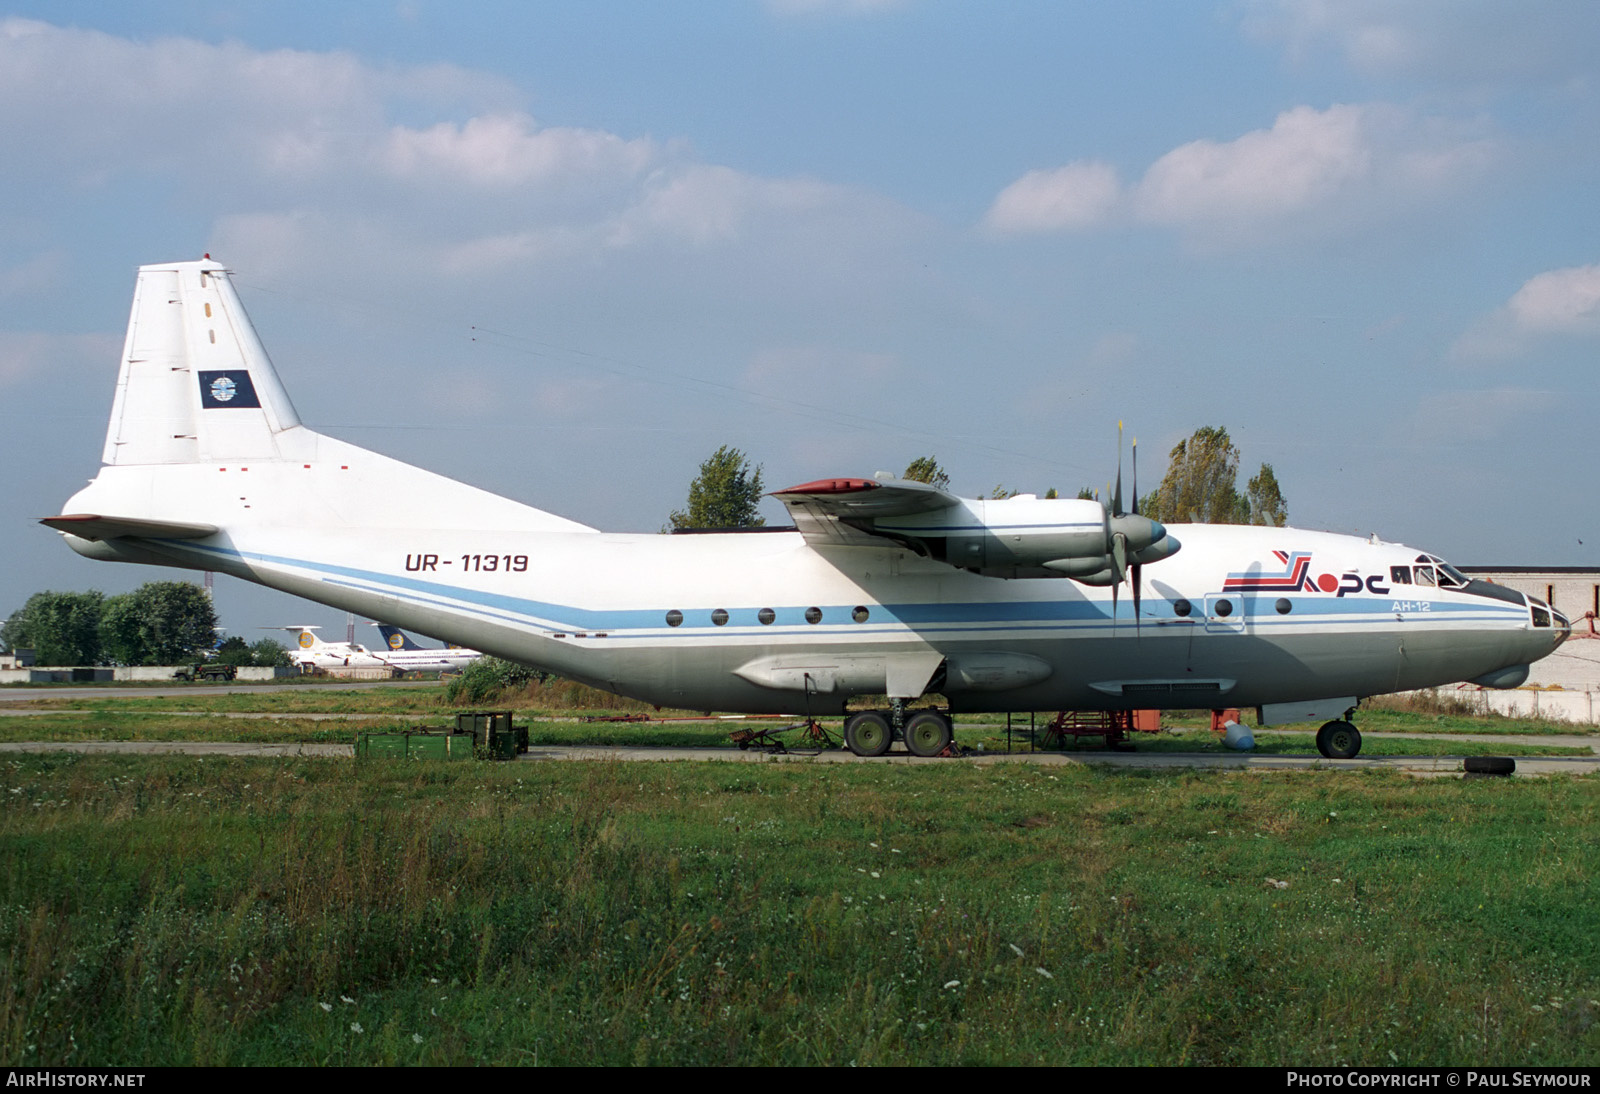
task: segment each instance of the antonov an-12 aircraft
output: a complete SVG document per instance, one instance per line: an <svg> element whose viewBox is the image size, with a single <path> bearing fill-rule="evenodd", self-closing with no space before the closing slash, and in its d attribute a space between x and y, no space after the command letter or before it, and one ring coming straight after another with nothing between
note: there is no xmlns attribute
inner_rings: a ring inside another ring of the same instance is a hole
<svg viewBox="0 0 1600 1094"><path fill-rule="evenodd" d="M302 425L221 264L209 259L141 267L100 472L49 524L87 558L218 571L664 706L749 713L841 714L856 696L888 695L894 711L855 710L846 721L846 743L859 754L880 755L899 737L918 756L942 753L952 737L946 712L903 708L927 693L945 695L950 712L1256 707L1261 724L1328 719L1317 738L1325 756L1354 756L1361 738L1349 719L1361 697L1463 680L1513 687L1569 634L1568 620L1540 601L1463 575L1438 557L1396 544L1292 528L1160 524L1089 499L965 500L923 484L889 478L821 480L778 492L797 528L756 534L608 534L319 434Z"/></svg>

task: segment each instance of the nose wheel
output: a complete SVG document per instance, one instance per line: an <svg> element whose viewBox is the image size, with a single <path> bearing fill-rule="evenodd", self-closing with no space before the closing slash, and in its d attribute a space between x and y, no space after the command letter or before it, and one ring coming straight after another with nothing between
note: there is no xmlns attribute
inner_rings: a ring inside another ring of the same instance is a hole
<svg viewBox="0 0 1600 1094"><path fill-rule="evenodd" d="M1344 720L1326 722L1319 730L1316 737L1317 748L1321 756L1332 759L1347 759L1355 757L1361 749L1361 733L1351 722Z"/></svg>

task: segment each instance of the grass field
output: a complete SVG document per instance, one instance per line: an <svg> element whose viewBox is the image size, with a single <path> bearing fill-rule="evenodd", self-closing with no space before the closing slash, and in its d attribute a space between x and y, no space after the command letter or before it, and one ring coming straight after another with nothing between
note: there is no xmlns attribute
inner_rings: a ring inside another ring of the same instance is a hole
<svg viewBox="0 0 1600 1094"><path fill-rule="evenodd" d="M1594 780L1411 780L1383 773L1181 773L1032 768L671 764L436 764L47 756L1 760L0 1055L5 1064L792 1063L1595 1064L1600 1058L1600 898L1593 869L1598 788Z"/></svg>
<svg viewBox="0 0 1600 1094"><path fill-rule="evenodd" d="M1188 772L969 765L484 764L9 755L0 769L0 1064L736 1063L915 1064L1594 1064L1600 1061L1600 898L1593 865L1600 780L1416 780L1385 772ZM0 722L5 739L350 740L360 728L448 720L433 689L295 690L281 694L92 700ZM1431 712L1364 710L1365 754L1464 754L1464 741L1374 739L1370 731L1500 733L1484 751L1518 755L1533 724ZM728 745L729 723L590 724L529 717L535 742ZM1215 738L1191 716L1141 750L1216 750ZM957 736L967 745L1004 746L994 725L960 719ZM1259 735L1260 751L1313 752L1309 734Z"/></svg>

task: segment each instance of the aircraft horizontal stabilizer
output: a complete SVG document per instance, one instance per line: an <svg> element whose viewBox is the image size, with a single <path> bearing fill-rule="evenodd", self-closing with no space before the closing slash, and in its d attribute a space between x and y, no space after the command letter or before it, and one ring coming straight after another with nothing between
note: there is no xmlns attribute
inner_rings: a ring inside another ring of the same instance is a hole
<svg viewBox="0 0 1600 1094"><path fill-rule="evenodd" d="M203 539L216 534L219 530L215 525L108 516L92 514L70 514L41 519L40 523L79 538L97 542L122 537L139 537L151 539L184 540Z"/></svg>

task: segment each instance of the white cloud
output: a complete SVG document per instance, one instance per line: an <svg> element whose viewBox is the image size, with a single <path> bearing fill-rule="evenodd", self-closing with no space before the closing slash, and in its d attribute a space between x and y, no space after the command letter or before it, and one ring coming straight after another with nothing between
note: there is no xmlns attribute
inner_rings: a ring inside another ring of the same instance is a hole
<svg viewBox="0 0 1600 1094"><path fill-rule="evenodd" d="M1600 6L1589 0L1528 0L1515 4L1497 0L1308 0L1248 0L1243 6L1243 27L1258 38L1282 43L1291 58L1299 60L1326 46L1336 50L1353 69L1370 75L1421 77L1473 86L1504 82L1549 84L1596 72L1595 41L1600 39Z"/></svg>
<svg viewBox="0 0 1600 1094"><path fill-rule="evenodd" d="M251 185L262 171L273 181L341 170L372 157L386 135L385 116L397 102L427 104L426 113L447 109L503 109L518 96L505 81L445 65L375 68L348 54L288 50L256 51L238 43L212 44L176 37L134 42L97 31L62 28L28 20L0 20L0 140L31 153L0 162L0 174L34 174L92 186L131 172L174 171L194 185Z"/></svg>
<svg viewBox="0 0 1600 1094"><path fill-rule="evenodd" d="M871 194L806 178L771 178L699 161L685 142L542 124L519 107L520 92L502 79L448 66L375 65L347 53L271 50L177 38L137 41L23 19L0 19L0 146L28 152L0 158L0 179L42 193L63 187L111 192L155 180L200 223L212 222L212 251L264 274L353 262L384 277L423 272L476 279L554 266L605 263L610 255L650 246L751 252L753 240L836 270L904 231L913 218L903 207Z"/></svg>
<svg viewBox="0 0 1600 1094"><path fill-rule="evenodd" d="M1489 361L1510 358L1526 351L1536 339L1550 335L1600 336L1600 264L1556 269L1531 277L1511 296L1507 303L1476 322L1450 349L1451 358L1466 361Z"/></svg>
<svg viewBox="0 0 1600 1094"><path fill-rule="evenodd" d="M1003 190L984 219L990 229L1012 233L1075 230L1102 223L1124 204L1136 221L1178 227L1193 236L1242 242L1290 227L1318 233L1357 220L1406 208L1423 199L1437 201L1442 190L1480 174L1493 160L1495 147L1470 124L1417 116L1385 104L1336 104L1322 111L1305 105L1281 113L1270 128L1251 131L1229 141L1202 139L1179 146L1153 162L1138 183L1120 191L1112 169L1086 160L1052 171L1031 171Z"/></svg>
<svg viewBox="0 0 1600 1094"><path fill-rule="evenodd" d="M1507 306L1511 317L1518 327L1533 333L1600 333L1600 264L1554 270L1540 274L1528 280L1511 298Z"/></svg>
<svg viewBox="0 0 1600 1094"><path fill-rule="evenodd" d="M1121 186L1114 167L1095 161L1080 161L1052 170L1031 170L1001 192L986 215L984 224L996 233L1011 234L1081 229L1103 222L1113 214L1121 199Z"/></svg>
<svg viewBox="0 0 1600 1094"><path fill-rule="evenodd" d="M442 122L426 129L392 128L381 158L386 171L403 178L494 188L580 182L597 178L636 179L658 163L662 154L655 142L647 139L627 140L604 131L570 128L539 128L531 117L521 113L478 115L461 124Z"/></svg>
<svg viewBox="0 0 1600 1094"><path fill-rule="evenodd" d="M1323 112L1301 106L1279 115L1271 129L1250 132L1230 142L1194 141L1169 152L1153 164L1138 187L1137 201L1141 217L1155 222L1190 223L1216 219L1273 219L1325 201L1368 176L1373 168L1373 150L1365 130L1362 107L1336 105Z"/></svg>

